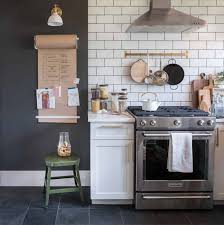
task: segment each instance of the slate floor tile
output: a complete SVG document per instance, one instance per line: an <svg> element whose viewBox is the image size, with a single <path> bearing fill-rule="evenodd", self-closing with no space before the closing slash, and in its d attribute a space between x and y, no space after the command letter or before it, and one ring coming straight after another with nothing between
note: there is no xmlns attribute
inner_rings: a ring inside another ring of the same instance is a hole
<svg viewBox="0 0 224 225"><path fill-rule="evenodd" d="M99 208L90 209L90 224L93 225L123 225L122 219L121 216L120 209L118 208L111 208L109 211L109 209L105 207L105 209Z"/></svg>
<svg viewBox="0 0 224 225"><path fill-rule="evenodd" d="M186 213L185 214L189 219L193 225L223 225L224 223L224 210L219 210L215 209L211 211L199 211L199 210Z"/></svg>
<svg viewBox="0 0 224 225"><path fill-rule="evenodd" d="M34 209L29 209L29 210L25 218L23 225L55 225L56 216L57 212L57 209L50 209L32 208Z"/></svg>
<svg viewBox="0 0 224 225"><path fill-rule="evenodd" d="M79 192L71 193L66 193L61 195L60 204L60 208L88 208L91 202L90 199L90 189L88 188L83 188L84 196L84 203L81 202L80 196Z"/></svg>
<svg viewBox="0 0 224 225"><path fill-rule="evenodd" d="M25 209L26 210L20 209L0 209L0 225L20 225L22 224L26 214L27 210Z"/></svg>
<svg viewBox="0 0 224 225"><path fill-rule="evenodd" d="M56 221L56 225L89 225L89 209L70 208L61 208L63 209L59 209Z"/></svg>
<svg viewBox="0 0 224 225"><path fill-rule="evenodd" d="M29 206L30 200L26 198L21 195L10 195L8 196L0 197L0 209L5 209L9 208L7 209L18 208L25 209Z"/></svg>
<svg viewBox="0 0 224 225"><path fill-rule="evenodd" d="M183 212L179 211L159 211L155 213L157 222L160 225L186 225L191 224L189 220L185 215Z"/></svg>
<svg viewBox="0 0 224 225"><path fill-rule="evenodd" d="M156 221L155 213L152 211L138 211L133 208L122 208L121 211L121 216L123 221L125 225L152 225L157 224L157 219Z"/></svg>
<svg viewBox="0 0 224 225"><path fill-rule="evenodd" d="M30 208L44 208L45 206L45 195L41 194L38 193L37 195L32 197L31 200L30 204ZM57 209L59 204L60 198L60 196L58 195L51 195L49 199L49 202L48 209Z"/></svg>

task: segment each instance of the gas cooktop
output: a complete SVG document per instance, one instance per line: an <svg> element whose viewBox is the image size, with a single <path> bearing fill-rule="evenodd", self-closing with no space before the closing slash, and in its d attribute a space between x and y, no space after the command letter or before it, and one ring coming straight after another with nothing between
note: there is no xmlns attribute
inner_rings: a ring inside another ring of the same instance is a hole
<svg viewBox="0 0 224 225"><path fill-rule="evenodd" d="M138 106L131 106L129 107L128 108L128 112L129 111L134 115L137 117L204 117L209 116L209 113L203 111L198 109L195 109L191 107L187 106L167 106L159 107L157 111L146 111L142 110L142 107Z"/></svg>

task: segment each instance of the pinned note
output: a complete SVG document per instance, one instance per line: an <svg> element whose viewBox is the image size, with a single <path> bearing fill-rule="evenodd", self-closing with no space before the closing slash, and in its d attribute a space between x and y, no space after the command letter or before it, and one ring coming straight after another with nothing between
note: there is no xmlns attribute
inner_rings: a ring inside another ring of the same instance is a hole
<svg viewBox="0 0 224 225"><path fill-rule="evenodd" d="M80 106L79 93L78 88L74 88L76 87L72 88L69 88L68 91L68 105L69 107Z"/></svg>

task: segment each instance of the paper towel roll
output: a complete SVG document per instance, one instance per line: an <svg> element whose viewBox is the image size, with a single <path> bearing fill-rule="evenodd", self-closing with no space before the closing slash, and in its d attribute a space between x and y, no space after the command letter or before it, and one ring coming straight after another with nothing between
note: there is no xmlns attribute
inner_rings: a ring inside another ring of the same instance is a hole
<svg viewBox="0 0 224 225"><path fill-rule="evenodd" d="M77 48L77 39L78 41L77 35L36 35L35 38L35 47L38 49L73 49Z"/></svg>

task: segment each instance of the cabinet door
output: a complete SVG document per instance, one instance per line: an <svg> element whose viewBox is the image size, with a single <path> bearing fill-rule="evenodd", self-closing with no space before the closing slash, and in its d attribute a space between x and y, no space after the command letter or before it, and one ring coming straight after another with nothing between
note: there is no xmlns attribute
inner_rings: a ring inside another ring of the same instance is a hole
<svg viewBox="0 0 224 225"><path fill-rule="evenodd" d="M92 140L91 143L91 199L104 199L108 200L113 199L133 199L134 161L133 157L134 149L134 140Z"/></svg>
<svg viewBox="0 0 224 225"><path fill-rule="evenodd" d="M214 169L214 200L224 200L224 181L223 177L224 169L224 124L219 124L217 125L216 142L215 154Z"/></svg>

